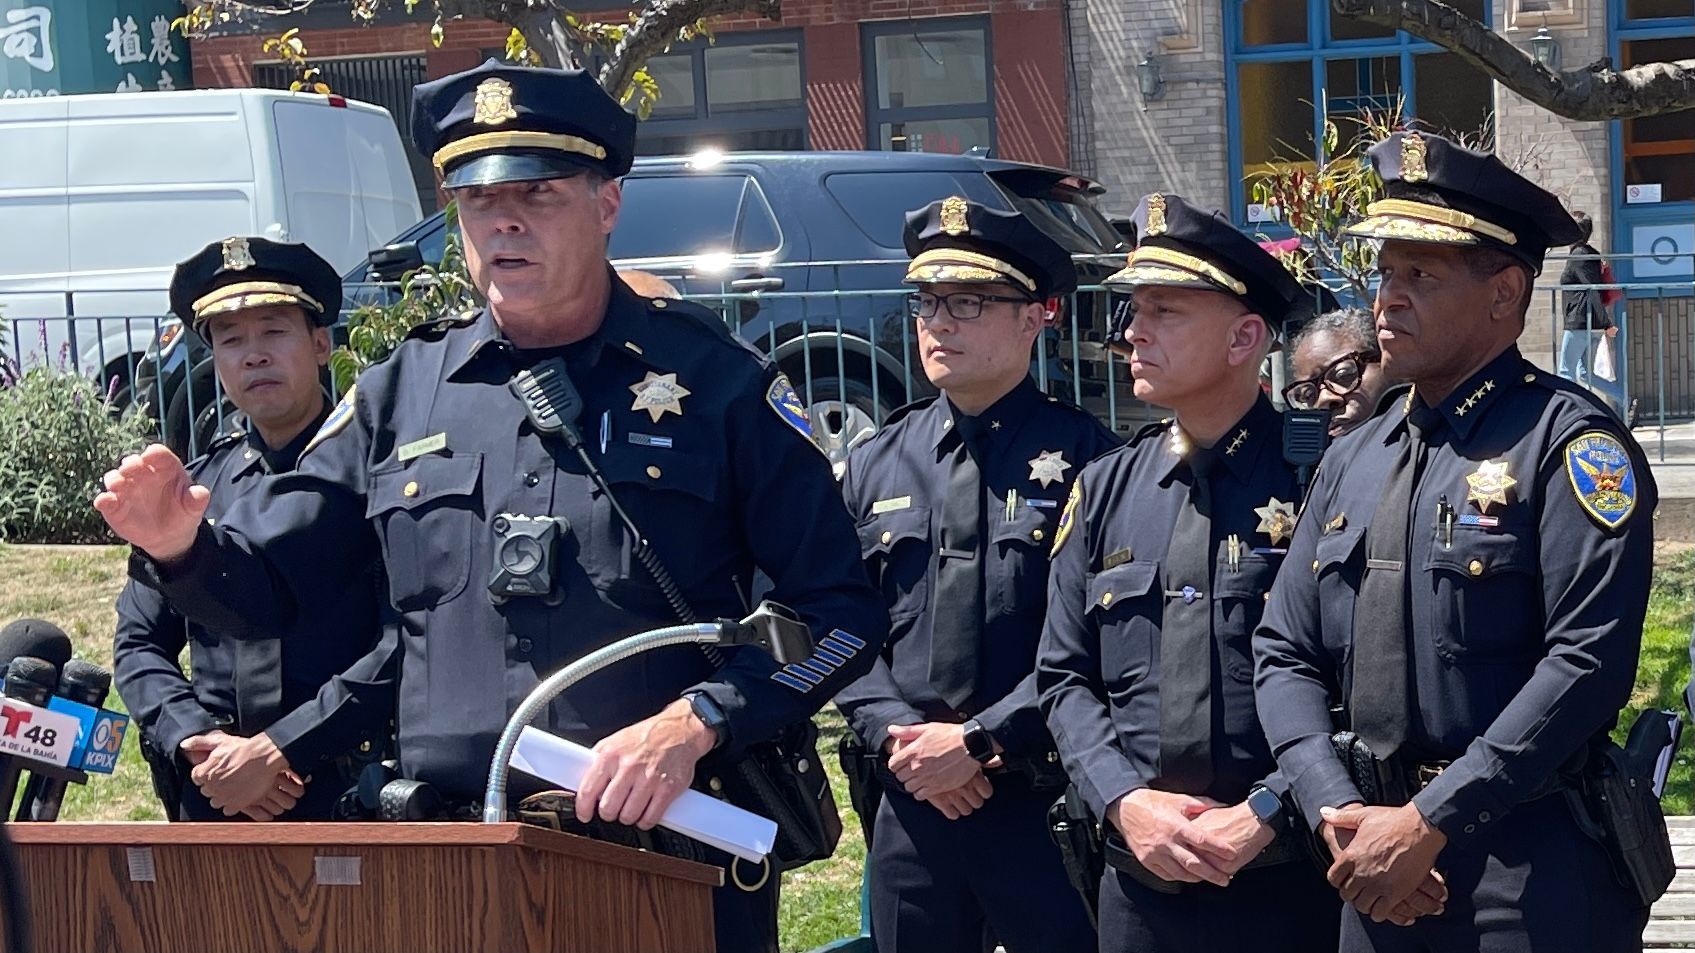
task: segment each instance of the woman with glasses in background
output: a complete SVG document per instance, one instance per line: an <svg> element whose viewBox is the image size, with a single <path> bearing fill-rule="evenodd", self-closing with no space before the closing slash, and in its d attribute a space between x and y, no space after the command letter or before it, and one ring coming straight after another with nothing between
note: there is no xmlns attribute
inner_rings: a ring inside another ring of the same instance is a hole
<svg viewBox="0 0 1695 953"><path fill-rule="evenodd" d="M1326 312L1303 327L1294 339L1291 370L1296 380L1283 389L1284 402L1293 409L1327 409L1331 415L1330 435L1332 440L1373 417L1389 383L1383 374L1372 315L1366 310L1350 308Z"/></svg>

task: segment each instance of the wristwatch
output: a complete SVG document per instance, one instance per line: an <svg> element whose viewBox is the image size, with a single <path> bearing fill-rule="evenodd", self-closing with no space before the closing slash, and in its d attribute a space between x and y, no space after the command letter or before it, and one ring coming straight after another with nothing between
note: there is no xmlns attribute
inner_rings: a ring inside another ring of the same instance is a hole
<svg viewBox="0 0 1695 953"><path fill-rule="evenodd" d="M706 692L697 690L686 693L683 697L689 701L693 713L714 735L713 751L721 748L728 742L730 729L729 720L720 705Z"/></svg>
<svg viewBox="0 0 1695 953"><path fill-rule="evenodd" d="M976 719L970 719L963 723L963 740L967 754L976 761L985 765L995 757L993 737Z"/></svg>
<svg viewBox="0 0 1695 953"><path fill-rule="evenodd" d="M1246 803L1255 816L1263 823L1274 830L1281 831L1285 817L1285 807L1280 797L1264 785L1255 785L1249 792Z"/></svg>

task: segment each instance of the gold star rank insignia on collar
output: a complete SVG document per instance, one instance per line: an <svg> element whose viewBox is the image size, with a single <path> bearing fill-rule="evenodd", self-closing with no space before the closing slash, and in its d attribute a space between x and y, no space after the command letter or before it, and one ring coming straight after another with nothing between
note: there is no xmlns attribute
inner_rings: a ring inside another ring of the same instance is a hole
<svg viewBox="0 0 1695 953"><path fill-rule="evenodd" d="M1044 489L1055 483L1063 483L1065 479L1065 471L1071 468L1072 464L1064 460L1062 451L1040 451L1037 457L1028 461L1031 468L1029 478L1033 481L1038 482Z"/></svg>
<svg viewBox="0 0 1695 953"><path fill-rule="evenodd" d="M1249 431L1245 428L1239 430L1229 444L1225 451L1225 456L1233 456L1242 447L1249 435Z"/></svg>
<svg viewBox="0 0 1695 953"><path fill-rule="evenodd" d="M653 422L658 423L666 412L684 415L680 400L692 394L690 390L678 383L676 373L660 374L649 370L641 382L631 385L629 389L635 396L631 410L648 412Z"/></svg>
<svg viewBox="0 0 1695 953"><path fill-rule="evenodd" d="M1279 546L1292 537L1296 521L1293 502L1282 502L1273 495L1265 506L1255 508L1255 512L1261 519L1255 531L1266 533L1274 547Z"/></svg>
<svg viewBox="0 0 1695 953"><path fill-rule="evenodd" d="M1510 492L1517 481L1508 475L1508 462L1504 460L1481 462L1477 471L1465 477L1469 487L1467 501L1476 503L1481 512L1487 513L1491 505L1507 506Z"/></svg>
<svg viewBox="0 0 1695 953"><path fill-rule="evenodd" d="M1455 416L1463 417L1479 403L1487 393L1493 390L1496 385L1492 379L1486 381L1471 395L1454 409Z"/></svg>

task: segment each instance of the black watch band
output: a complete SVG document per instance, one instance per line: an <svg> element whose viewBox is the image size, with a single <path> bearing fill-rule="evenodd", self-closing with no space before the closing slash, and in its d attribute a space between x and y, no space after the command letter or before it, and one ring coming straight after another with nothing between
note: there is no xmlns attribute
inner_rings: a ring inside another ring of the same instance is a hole
<svg viewBox="0 0 1695 953"><path fill-rule="evenodd" d="M1246 803L1257 818L1273 830L1281 831L1285 817L1285 808L1282 800L1274 791L1263 785L1255 785L1249 792Z"/></svg>
<svg viewBox="0 0 1695 953"><path fill-rule="evenodd" d="M963 740L967 754L981 764L985 764L995 757L993 737L975 718L964 722Z"/></svg>
<svg viewBox="0 0 1695 953"><path fill-rule="evenodd" d="M720 705L706 692L699 690L686 693L684 697L689 701L693 714L708 728L714 733L713 751L725 746L729 739L729 720Z"/></svg>

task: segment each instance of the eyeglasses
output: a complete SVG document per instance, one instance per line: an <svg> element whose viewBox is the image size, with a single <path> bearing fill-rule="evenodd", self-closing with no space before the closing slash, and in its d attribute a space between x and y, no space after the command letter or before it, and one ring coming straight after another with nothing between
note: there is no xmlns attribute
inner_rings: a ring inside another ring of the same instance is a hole
<svg viewBox="0 0 1695 953"><path fill-rule="evenodd" d="M1291 407L1304 410L1316 407L1322 387L1338 397L1345 397L1357 390L1363 379L1365 368L1379 360L1379 353L1373 350L1359 350L1339 357L1323 368L1317 377L1296 381L1285 387L1282 393L1285 401Z"/></svg>
<svg viewBox="0 0 1695 953"><path fill-rule="evenodd" d="M945 295L935 295L921 292L907 295L909 315L925 319L934 318L944 303L949 314L957 321L973 321L980 318L985 303L994 302L1025 304L1031 303L1030 299L969 292L961 292Z"/></svg>

